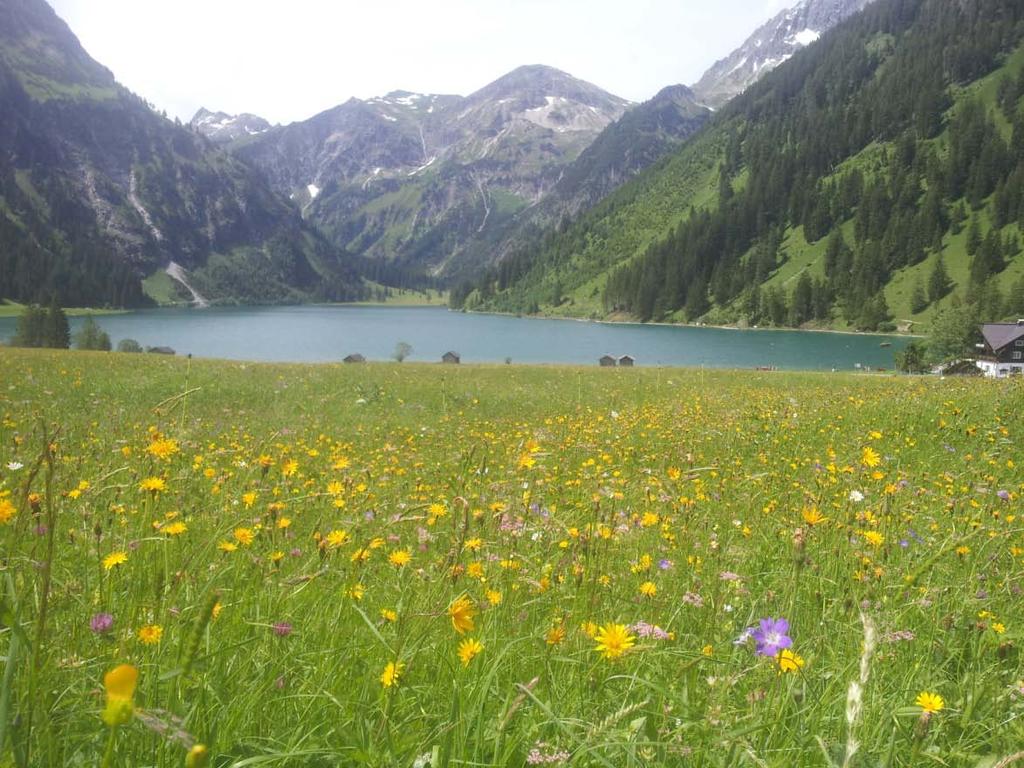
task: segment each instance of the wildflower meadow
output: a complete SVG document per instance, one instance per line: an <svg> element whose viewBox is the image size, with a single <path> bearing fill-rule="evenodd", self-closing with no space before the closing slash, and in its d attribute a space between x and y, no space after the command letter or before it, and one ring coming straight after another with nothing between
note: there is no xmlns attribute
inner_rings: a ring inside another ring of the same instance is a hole
<svg viewBox="0 0 1024 768"><path fill-rule="evenodd" d="M0 388L0 766L403 766L833 766L1024 766L1024 597L1023 382L808 373L391 364L286 366L87 353L3 350Z"/></svg>

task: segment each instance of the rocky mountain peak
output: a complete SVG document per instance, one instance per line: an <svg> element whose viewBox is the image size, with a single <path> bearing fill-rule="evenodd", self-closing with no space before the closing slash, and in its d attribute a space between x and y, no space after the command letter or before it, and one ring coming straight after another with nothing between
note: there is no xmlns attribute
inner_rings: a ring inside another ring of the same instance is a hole
<svg viewBox="0 0 1024 768"><path fill-rule="evenodd" d="M765 74L784 62L800 49L814 42L825 32L868 5L873 0L803 0L799 4L781 12L760 27L737 49L713 65L693 87L698 99L710 107L717 108L739 94Z"/></svg>
<svg viewBox="0 0 1024 768"><path fill-rule="evenodd" d="M223 112L213 112L202 106L192 118L189 124L197 132L216 143L227 143L243 137L260 134L270 129L270 123L261 117L248 113L233 115Z"/></svg>

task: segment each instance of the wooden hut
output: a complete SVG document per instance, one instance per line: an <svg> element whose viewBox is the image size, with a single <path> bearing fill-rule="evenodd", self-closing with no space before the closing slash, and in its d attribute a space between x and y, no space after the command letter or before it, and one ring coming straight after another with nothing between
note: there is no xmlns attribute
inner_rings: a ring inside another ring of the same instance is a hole
<svg viewBox="0 0 1024 768"><path fill-rule="evenodd" d="M612 367L616 366L616 358L608 354L604 354L599 360L599 365L602 367Z"/></svg>
<svg viewBox="0 0 1024 768"><path fill-rule="evenodd" d="M359 353L354 353L346 356L342 361L347 364L358 363L365 363L366 361L365 357Z"/></svg>
<svg viewBox="0 0 1024 768"><path fill-rule="evenodd" d="M635 362L635 358L627 354L628 355L622 355L618 360L618 367L633 367Z"/></svg>
<svg viewBox="0 0 1024 768"><path fill-rule="evenodd" d="M449 364L460 364L460 356L457 352L451 351L447 351L442 357L442 363Z"/></svg>

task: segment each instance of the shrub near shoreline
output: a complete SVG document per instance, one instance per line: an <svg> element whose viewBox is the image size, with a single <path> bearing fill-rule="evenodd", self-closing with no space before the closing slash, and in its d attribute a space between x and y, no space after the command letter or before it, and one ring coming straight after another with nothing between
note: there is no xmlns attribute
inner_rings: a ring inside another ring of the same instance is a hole
<svg viewBox="0 0 1024 768"><path fill-rule="evenodd" d="M1024 690L1019 618L1024 538L1020 524L1019 416L1024 394L1020 383L707 371L485 366L283 366L109 355L4 350L5 385L0 391L0 533L4 588L3 758L33 765L97 764L110 746L110 765L316 765L851 765L991 764L1020 745ZM129 716L105 725L104 706L126 692L120 664L137 670Z"/></svg>

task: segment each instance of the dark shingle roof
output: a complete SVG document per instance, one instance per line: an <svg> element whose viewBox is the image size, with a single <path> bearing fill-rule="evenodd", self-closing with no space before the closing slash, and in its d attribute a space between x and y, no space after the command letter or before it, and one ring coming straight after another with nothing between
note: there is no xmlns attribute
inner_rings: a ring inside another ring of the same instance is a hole
<svg viewBox="0 0 1024 768"><path fill-rule="evenodd" d="M997 351L1019 338L1024 337L1024 324L1014 323L992 323L982 325L982 335L987 343L993 351Z"/></svg>

